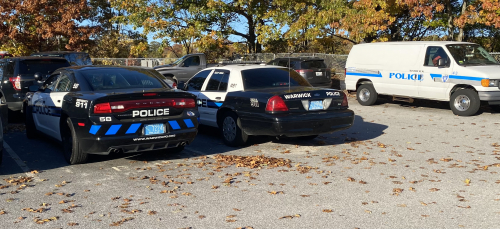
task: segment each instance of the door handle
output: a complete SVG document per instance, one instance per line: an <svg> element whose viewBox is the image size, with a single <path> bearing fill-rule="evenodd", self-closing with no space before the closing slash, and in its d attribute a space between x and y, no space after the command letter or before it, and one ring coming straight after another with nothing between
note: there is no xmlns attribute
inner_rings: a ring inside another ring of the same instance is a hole
<svg viewBox="0 0 500 229"><path fill-rule="evenodd" d="M62 102L60 101L62 100L57 100L58 103Z"/></svg>
<svg viewBox="0 0 500 229"><path fill-rule="evenodd" d="M221 100L221 97L217 97L214 99L218 100Z"/></svg>

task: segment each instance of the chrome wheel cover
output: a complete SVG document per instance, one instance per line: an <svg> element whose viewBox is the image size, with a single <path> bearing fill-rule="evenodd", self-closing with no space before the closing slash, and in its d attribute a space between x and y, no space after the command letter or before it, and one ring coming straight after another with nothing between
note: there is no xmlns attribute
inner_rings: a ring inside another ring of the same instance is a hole
<svg viewBox="0 0 500 229"><path fill-rule="evenodd" d="M370 92L367 88L363 88L360 92L359 95L359 99L364 102L367 102L370 98Z"/></svg>
<svg viewBox="0 0 500 229"><path fill-rule="evenodd" d="M464 95L460 95L455 98L454 103L455 108L459 111L465 111L469 109L470 105L470 98L468 96Z"/></svg>

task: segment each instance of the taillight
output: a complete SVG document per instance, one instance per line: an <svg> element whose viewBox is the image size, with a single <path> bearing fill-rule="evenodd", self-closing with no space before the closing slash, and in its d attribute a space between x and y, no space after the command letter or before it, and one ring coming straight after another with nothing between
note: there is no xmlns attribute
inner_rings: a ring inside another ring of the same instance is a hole
<svg viewBox="0 0 500 229"><path fill-rule="evenodd" d="M344 92L343 94L344 94L343 100L341 104L341 106L347 107L348 105L348 101L347 96Z"/></svg>
<svg viewBox="0 0 500 229"><path fill-rule="evenodd" d="M133 109L144 108L164 107L185 108L194 108L196 105L194 99L174 98L167 99L156 99L138 100L124 101L105 103L96 104L94 107L94 114L105 113L118 113Z"/></svg>
<svg viewBox="0 0 500 229"><path fill-rule="evenodd" d="M16 76L18 77L10 77L9 80L12 84L14 89L19 91L20 89L21 91L21 87L20 76Z"/></svg>
<svg viewBox="0 0 500 229"><path fill-rule="evenodd" d="M267 104L266 107L266 111L272 112L281 111L288 111L288 109L285 103L281 97L277 95L275 95L269 99Z"/></svg>
<svg viewBox="0 0 500 229"><path fill-rule="evenodd" d="M177 89L177 83L173 82L172 87L172 88Z"/></svg>
<svg viewBox="0 0 500 229"><path fill-rule="evenodd" d="M110 103L99 103L101 104L96 104L94 107L94 112L95 114L112 113L112 112L111 108Z"/></svg>

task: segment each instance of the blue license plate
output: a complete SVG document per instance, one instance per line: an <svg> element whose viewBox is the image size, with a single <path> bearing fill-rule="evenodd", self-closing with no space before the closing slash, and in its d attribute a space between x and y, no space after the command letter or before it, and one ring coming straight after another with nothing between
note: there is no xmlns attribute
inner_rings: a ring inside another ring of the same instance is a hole
<svg viewBox="0 0 500 229"><path fill-rule="evenodd" d="M146 124L144 127L144 134L147 135L152 135L163 134L165 133L164 124Z"/></svg>
<svg viewBox="0 0 500 229"><path fill-rule="evenodd" d="M323 110L323 101L310 101L309 108L309 110Z"/></svg>

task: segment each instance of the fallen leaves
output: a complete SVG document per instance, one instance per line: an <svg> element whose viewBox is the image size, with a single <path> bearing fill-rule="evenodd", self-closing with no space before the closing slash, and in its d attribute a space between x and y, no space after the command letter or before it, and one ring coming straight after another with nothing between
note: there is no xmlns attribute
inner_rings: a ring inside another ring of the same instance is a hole
<svg viewBox="0 0 500 229"><path fill-rule="evenodd" d="M323 212L330 213L334 211L330 209L323 209L322 213Z"/></svg>
<svg viewBox="0 0 500 229"><path fill-rule="evenodd" d="M41 208L34 210L36 209L30 208L25 208L21 210L26 211L34 213L42 213L48 210L48 208Z"/></svg>
<svg viewBox="0 0 500 229"><path fill-rule="evenodd" d="M428 190L432 191L430 192L435 192L441 190L437 188L432 188Z"/></svg>
<svg viewBox="0 0 500 229"><path fill-rule="evenodd" d="M128 221L130 221L134 219L133 217L128 217L130 218L125 218L119 221L114 222L111 224L109 225L112 226L120 226L124 223Z"/></svg>
<svg viewBox="0 0 500 229"><path fill-rule="evenodd" d="M282 191L268 191L269 194L274 195L280 194L284 194L284 192Z"/></svg>
<svg viewBox="0 0 500 229"><path fill-rule="evenodd" d="M59 217L55 216L50 218L44 219L40 219L42 218L36 217L34 218L34 222L37 224L44 224L51 221L55 221L59 219Z"/></svg>
<svg viewBox="0 0 500 229"><path fill-rule="evenodd" d="M220 163L224 163L228 165L236 165L236 167L258 168L263 166L272 167L281 167L285 166L286 167L291 168L291 161L288 159L277 158L271 157L267 157L262 155L258 156L246 156L224 155L219 154L213 157Z"/></svg>
<svg viewBox="0 0 500 229"><path fill-rule="evenodd" d="M468 187L470 184L470 179L467 179L464 181Z"/></svg>
<svg viewBox="0 0 500 229"><path fill-rule="evenodd" d="M299 218L302 216L300 214L297 214L293 215L289 215L278 218L280 219L288 219Z"/></svg>

